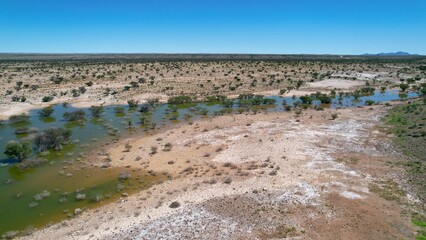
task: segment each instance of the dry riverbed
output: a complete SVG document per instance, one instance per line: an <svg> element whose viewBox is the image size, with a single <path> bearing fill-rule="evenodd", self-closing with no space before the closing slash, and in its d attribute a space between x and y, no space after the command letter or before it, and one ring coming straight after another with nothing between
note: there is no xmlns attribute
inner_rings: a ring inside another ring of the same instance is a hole
<svg viewBox="0 0 426 240"><path fill-rule="evenodd" d="M396 159L395 151L388 136L376 129L387 107L375 106L370 108L330 109L324 111L306 110L297 118L292 112L249 114L217 117L171 127L165 130L153 132L148 136L128 139L103 147L100 151L105 157L93 154L93 165L102 166L109 165L127 167L135 171L148 170L152 174L168 173L170 179L149 189L121 199L117 202L92 210L88 210L73 218L40 230L25 238L32 239L275 239L286 237L296 239L412 239L415 235L409 215L404 215L400 201L408 201L405 195L401 194L398 201L386 200L380 196L381 182L397 181L396 175L397 169L391 169L385 164ZM331 113L339 113L339 118L331 120Z"/></svg>

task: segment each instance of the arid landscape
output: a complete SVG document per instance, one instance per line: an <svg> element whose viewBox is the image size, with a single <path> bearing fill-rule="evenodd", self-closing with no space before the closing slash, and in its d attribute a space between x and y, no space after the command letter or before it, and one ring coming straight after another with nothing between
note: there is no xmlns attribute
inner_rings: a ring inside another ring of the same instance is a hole
<svg viewBox="0 0 426 240"><path fill-rule="evenodd" d="M316 239L426 239L426 234L426 157L426 58L419 56L396 57L357 56L248 55L36 55L2 54L0 58L0 144L0 175L2 196L0 200L0 235L2 239ZM25 220L10 215L14 208Z"/></svg>
<svg viewBox="0 0 426 240"><path fill-rule="evenodd" d="M367 84L374 87L378 90L396 87L401 83L401 79L412 79L418 82L422 72L418 67L416 57L397 59L390 57L382 61L374 58L358 57L326 57L280 56L232 55L226 56L204 55L161 55L154 57L150 55L131 55L127 58L119 55L111 57L78 55L65 57L44 55L2 55L1 76L1 97L0 108L2 118L55 103L69 102L77 106L86 107L103 104L125 104L130 99L144 100L157 99L165 103L170 96L190 95L197 100L203 100L206 96L223 95L236 97L240 94L253 93L264 95L299 95L320 90L332 90L343 91L354 90ZM302 86L303 92L298 91ZM62 61L55 61L58 57Z"/></svg>

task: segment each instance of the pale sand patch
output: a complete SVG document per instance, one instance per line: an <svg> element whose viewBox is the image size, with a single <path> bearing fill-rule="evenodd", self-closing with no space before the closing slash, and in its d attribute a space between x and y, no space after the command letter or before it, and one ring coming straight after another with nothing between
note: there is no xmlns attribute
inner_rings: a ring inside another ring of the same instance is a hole
<svg viewBox="0 0 426 240"><path fill-rule="evenodd" d="M25 103L12 102L12 103L5 104L1 104L0 107L0 112L1 112L0 116L0 120L7 120L10 116L28 112L32 109L37 108L37 107L33 105L35 104Z"/></svg>
<svg viewBox="0 0 426 240"><path fill-rule="evenodd" d="M143 93L141 94L137 94L132 96L131 99L140 100L138 101L145 102L150 99L158 99L160 102L165 103L169 98L170 97L164 94L150 93Z"/></svg>
<svg viewBox="0 0 426 240"><path fill-rule="evenodd" d="M364 197L356 193L348 191L344 191L338 194L342 195L341 196L351 199L363 199Z"/></svg>
<svg viewBox="0 0 426 240"><path fill-rule="evenodd" d="M325 89L343 89L347 90L352 88L354 87L366 85L364 81L354 80L333 79L328 79L326 80L320 81L318 82L308 83L308 86L312 88Z"/></svg>
<svg viewBox="0 0 426 240"><path fill-rule="evenodd" d="M279 94L280 90L274 90L264 91L254 92L253 94L257 95L270 96L274 96L291 97L296 96L296 97L300 96L307 95L314 93L318 92L317 91L310 89L304 89L307 87L303 87L299 89L295 89L288 91L287 92L281 95ZM239 95L229 95L228 98L230 99L234 99L238 98Z"/></svg>

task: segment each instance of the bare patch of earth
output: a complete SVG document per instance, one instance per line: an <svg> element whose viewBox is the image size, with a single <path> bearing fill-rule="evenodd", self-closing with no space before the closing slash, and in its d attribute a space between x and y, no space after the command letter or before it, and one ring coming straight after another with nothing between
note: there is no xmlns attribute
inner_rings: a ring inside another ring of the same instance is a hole
<svg viewBox="0 0 426 240"><path fill-rule="evenodd" d="M340 89L344 89L346 90L351 89L358 86L362 86L365 85L365 81L356 80L352 80L334 79L326 79L328 80L323 80L318 82L308 83L309 87L313 88L324 89L336 89L334 88Z"/></svg>

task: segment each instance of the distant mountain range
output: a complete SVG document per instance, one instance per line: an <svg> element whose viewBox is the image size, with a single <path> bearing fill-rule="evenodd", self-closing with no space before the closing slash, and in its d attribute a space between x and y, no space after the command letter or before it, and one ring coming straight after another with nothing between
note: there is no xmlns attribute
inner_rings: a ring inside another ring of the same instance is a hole
<svg viewBox="0 0 426 240"><path fill-rule="evenodd" d="M411 54L407 52L398 51L398 52L381 53L375 54L369 54L367 53L362 55L365 56L415 56L419 54Z"/></svg>

